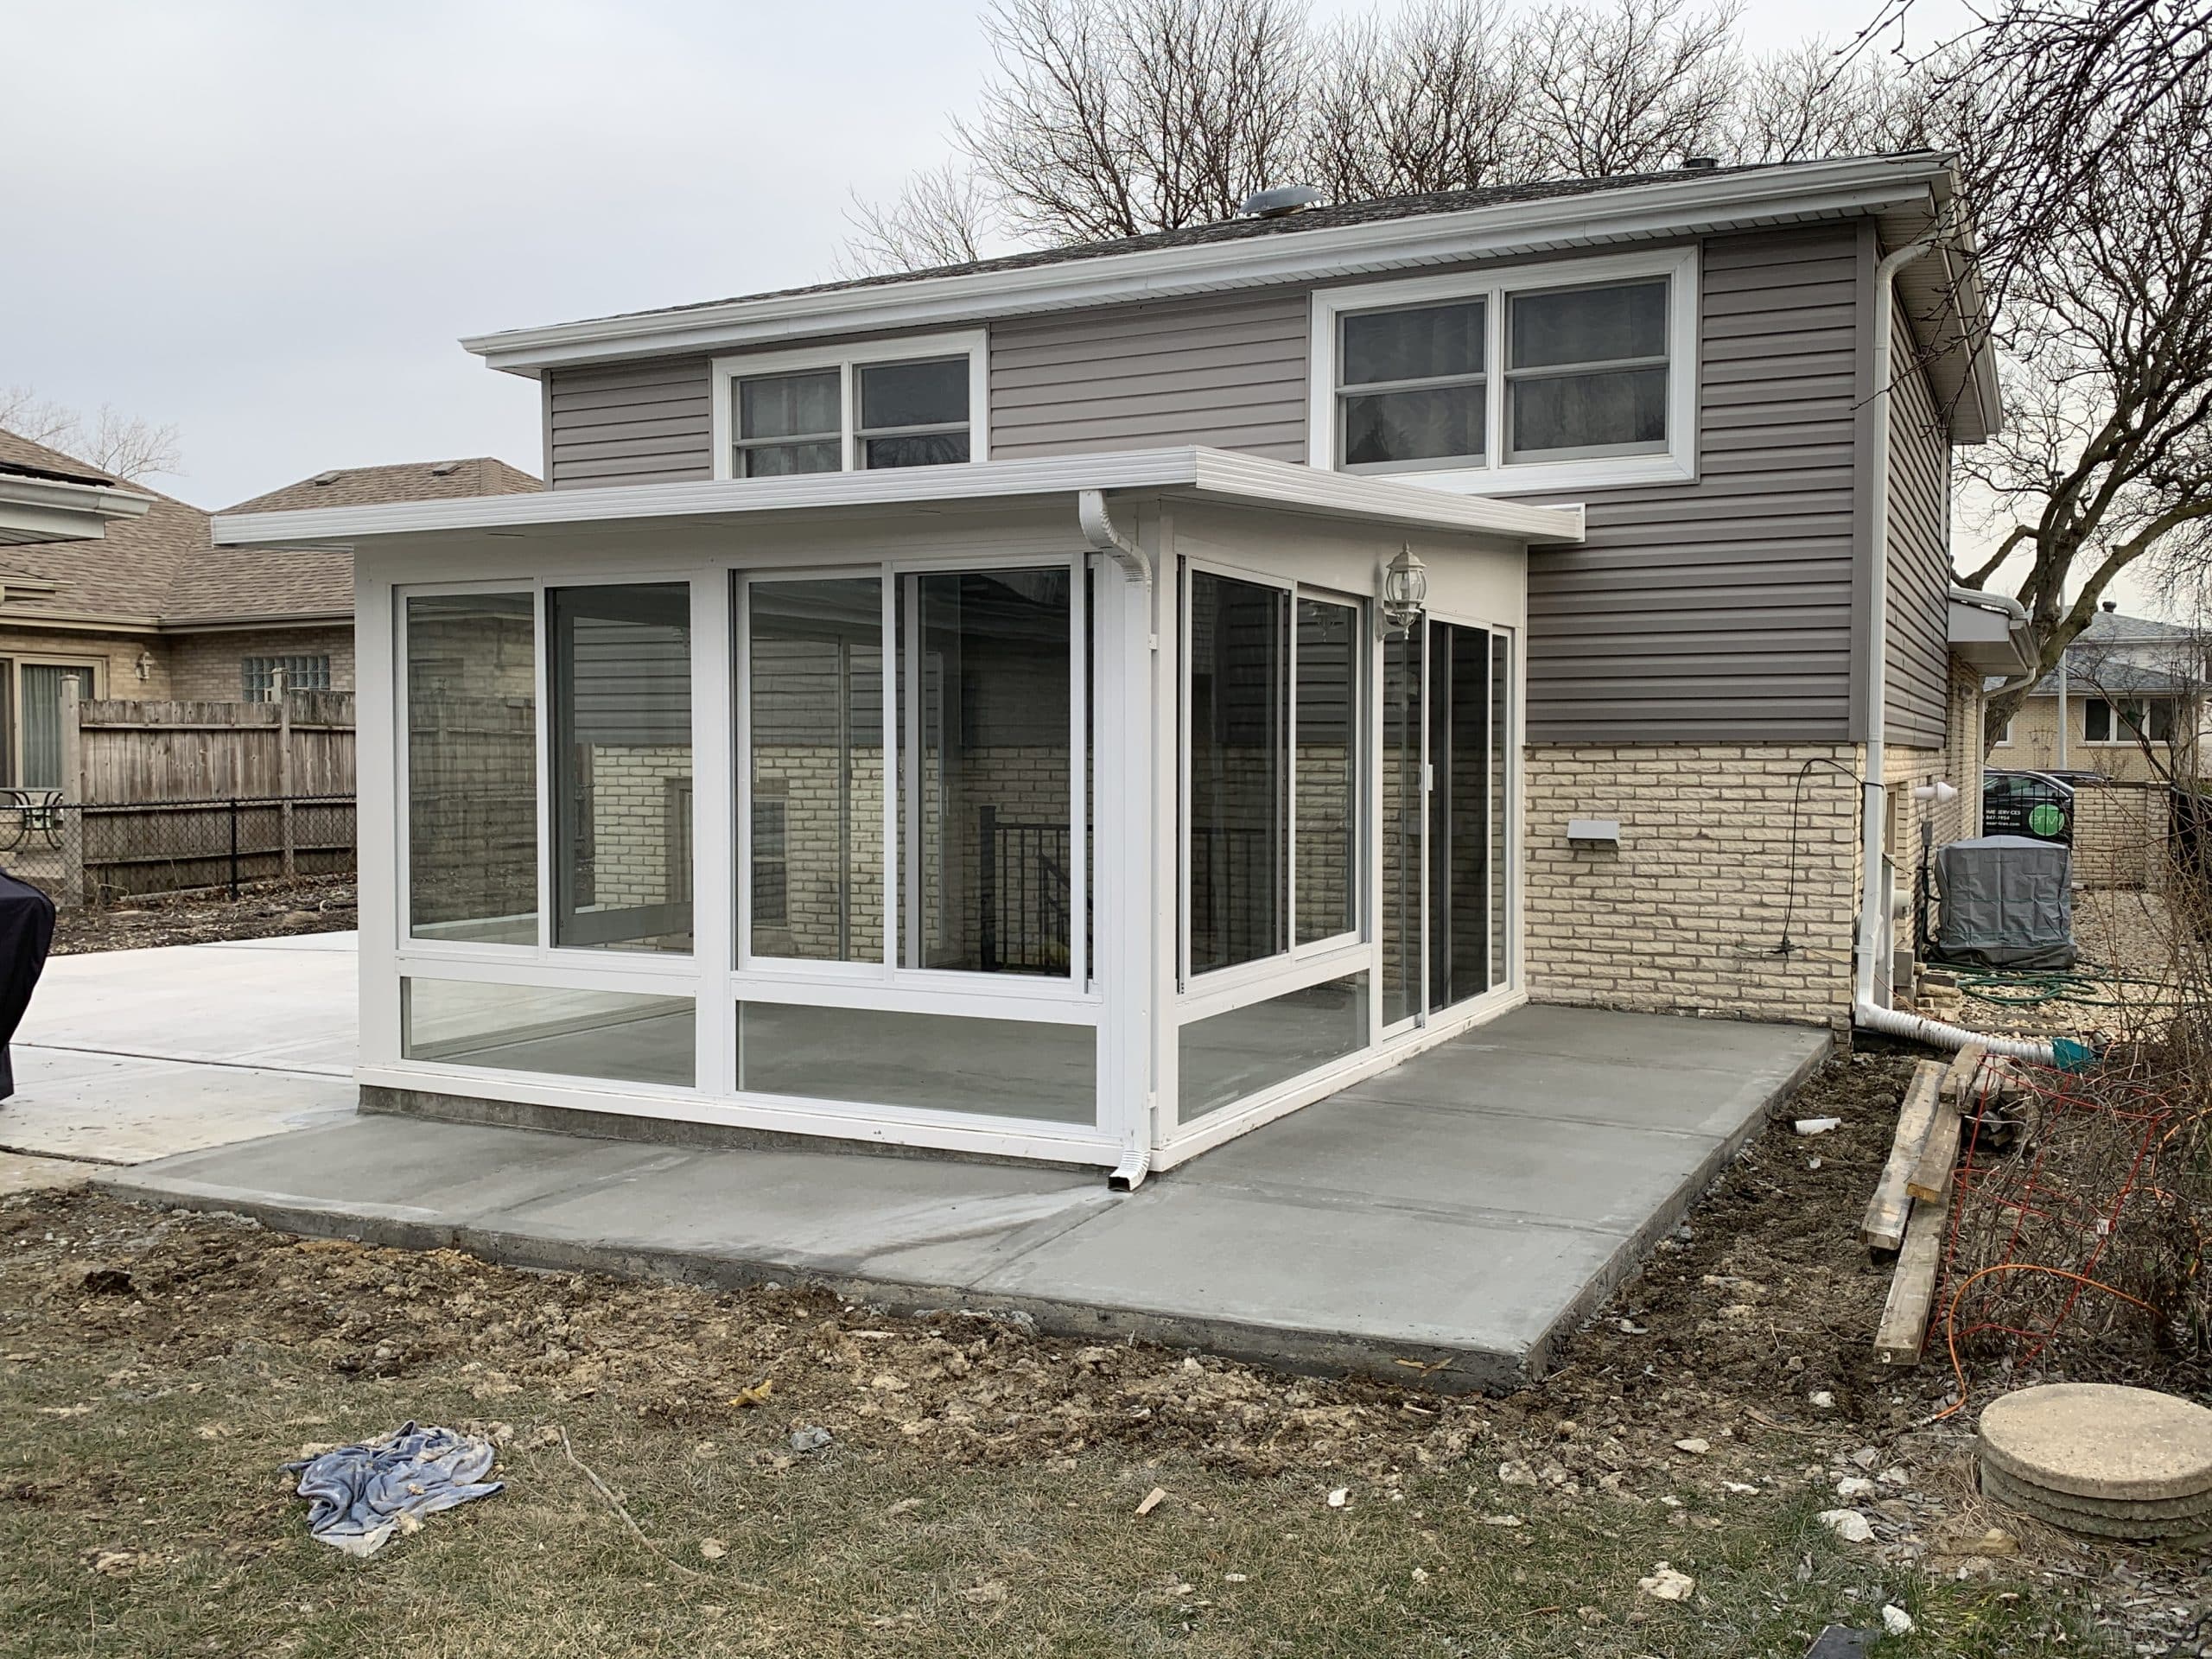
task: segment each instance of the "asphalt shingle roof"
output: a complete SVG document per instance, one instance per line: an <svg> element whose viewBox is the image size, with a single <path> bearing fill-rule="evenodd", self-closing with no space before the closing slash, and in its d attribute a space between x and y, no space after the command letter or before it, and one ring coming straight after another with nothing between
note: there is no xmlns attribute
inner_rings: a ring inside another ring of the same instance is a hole
<svg viewBox="0 0 2212 1659"><path fill-rule="evenodd" d="M100 539L12 544L7 551L12 570L53 584L54 593L8 597L0 620L34 624L41 615L111 618L181 629L219 620L285 621L350 614L354 604L350 557L321 550L217 549L212 543L208 512L0 429L0 463L128 488L153 497L153 505L142 518L111 521ZM296 505L336 504L520 492L541 487L536 479L494 459L475 457L455 463L424 463L336 473L330 486L303 480L242 505L250 511L293 505L296 492L309 491Z"/></svg>

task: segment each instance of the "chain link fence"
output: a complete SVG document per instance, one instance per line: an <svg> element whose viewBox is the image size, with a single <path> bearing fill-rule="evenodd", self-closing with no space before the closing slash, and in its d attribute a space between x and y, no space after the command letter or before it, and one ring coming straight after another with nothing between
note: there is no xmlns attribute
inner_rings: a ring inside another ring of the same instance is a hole
<svg viewBox="0 0 2212 1659"><path fill-rule="evenodd" d="M245 797L123 804L72 804L48 792L16 790L0 792L0 867L48 893L60 905L105 905L132 898L188 892L223 893L235 899L243 887L270 880L352 874L356 870L356 800L353 795Z"/></svg>

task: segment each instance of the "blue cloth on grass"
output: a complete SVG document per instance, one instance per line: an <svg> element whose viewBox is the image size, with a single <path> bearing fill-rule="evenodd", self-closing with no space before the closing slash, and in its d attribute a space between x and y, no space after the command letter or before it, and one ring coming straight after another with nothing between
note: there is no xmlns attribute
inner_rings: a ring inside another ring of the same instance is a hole
<svg viewBox="0 0 2212 1659"><path fill-rule="evenodd" d="M420 1428L411 1421L393 1433L367 1443L346 1446L283 1467L300 1473L297 1493L308 1500L310 1535L351 1554L366 1556L378 1548L407 1516L416 1519L503 1490L503 1483L485 1480L494 1461L495 1449L487 1440L442 1427Z"/></svg>

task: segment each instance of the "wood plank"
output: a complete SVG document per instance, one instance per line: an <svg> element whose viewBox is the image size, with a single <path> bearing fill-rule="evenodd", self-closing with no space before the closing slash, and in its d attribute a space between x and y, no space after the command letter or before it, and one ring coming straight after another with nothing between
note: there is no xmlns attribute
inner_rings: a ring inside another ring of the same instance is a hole
<svg viewBox="0 0 2212 1659"><path fill-rule="evenodd" d="M1885 1365L1914 1366L1921 1357L1929 1322L1936 1279L1943 1257L1948 1234L1948 1198L1947 1194L1915 1206L1897 1265L1875 1344L1877 1359Z"/></svg>
<svg viewBox="0 0 2212 1659"><path fill-rule="evenodd" d="M1940 1061L1920 1062L1901 1105L1898 1122L1890 1154L1859 1229L1861 1241L1876 1249L1897 1249L1903 1243L1912 1203L1908 1184L1922 1154L1939 1104L1946 1067Z"/></svg>
<svg viewBox="0 0 2212 1659"><path fill-rule="evenodd" d="M1976 1081L1986 1054L1983 1045L1969 1044L1961 1050L1945 1071L1941 1093L1944 1103L1952 1109L1938 1110L1929 1129L1921 1157L1908 1184L1908 1191L1916 1200L1930 1201L1944 1197L1949 1191L1963 1130L1964 1115L1973 1109Z"/></svg>
<svg viewBox="0 0 2212 1659"><path fill-rule="evenodd" d="M1942 1091L1945 1100L1952 1103L1959 1115L1973 1113L1978 1107L1978 1091L1975 1085L1986 1056L1986 1046L1980 1044L1968 1044L1961 1049L1946 1071Z"/></svg>

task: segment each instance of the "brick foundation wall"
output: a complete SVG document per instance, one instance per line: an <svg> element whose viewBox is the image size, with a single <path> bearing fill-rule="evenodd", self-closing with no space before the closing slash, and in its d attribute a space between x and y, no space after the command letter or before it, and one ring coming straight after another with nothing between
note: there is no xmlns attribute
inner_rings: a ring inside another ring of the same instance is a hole
<svg viewBox="0 0 2212 1659"><path fill-rule="evenodd" d="M1530 746L1526 751L1526 951L1530 995L1540 1001L1847 1026L1856 894L1859 748L1847 743L1778 746ZM1618 819L1618 848L1570 848L1567 823L1576 817ZM1777 954L1787 906L1793 952ZM1794 861L1791 851L1792 803L1801 803Z"/></svg>

